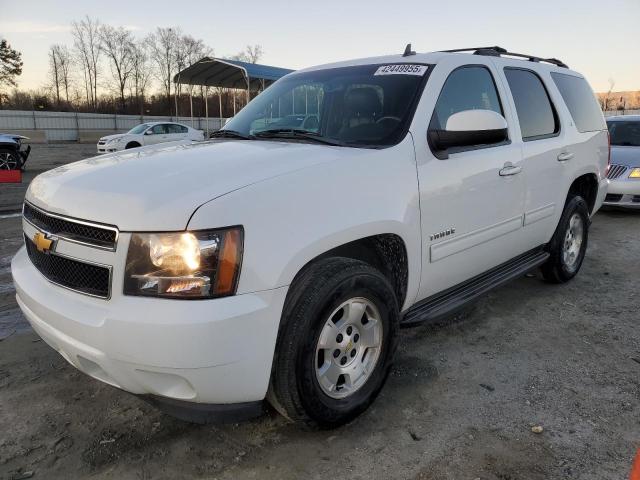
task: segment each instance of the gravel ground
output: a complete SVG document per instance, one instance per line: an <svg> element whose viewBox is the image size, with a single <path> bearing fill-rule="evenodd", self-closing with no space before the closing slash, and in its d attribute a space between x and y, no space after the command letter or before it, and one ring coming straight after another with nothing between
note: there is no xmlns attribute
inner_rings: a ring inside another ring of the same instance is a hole
<svg viewBox="0 0 640 480"><path fill-rule="evenodd" d="M640 445L640 334L637 330L640 244L640 213L602 212L594 218L587 257L579 276L567 285L548 285L536 276L524 277L489 294L464 313L444 323L403 330L396 364L385 388L371 409L352 423L334 431L308 432L288 423L271 411L253 422L221 426L194 426L165 416L137 398L80 374L27 328L15 304L8 267L10 258L20 245L20 218L0 218L0 437L0 478L171 479L175 478L258 479L394 478L423 480L626 479L636 450ZM542 433L532 433L532 427L542 427Z"/></svg>

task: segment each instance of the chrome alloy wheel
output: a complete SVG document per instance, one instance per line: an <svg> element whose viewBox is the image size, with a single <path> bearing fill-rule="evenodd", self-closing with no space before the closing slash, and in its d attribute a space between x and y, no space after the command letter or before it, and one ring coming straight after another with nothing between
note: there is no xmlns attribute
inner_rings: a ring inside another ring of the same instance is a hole
<svg viewBox="0 0 640 480"><path fill-rule="evenodd" d="M569 221L569 225L565 235L562 251L562 256L563 262L568 269L572 271L576 268L584 237L584 223L582 217L578 214L574 212Z"/></svg>
<svg viewBox="0 0 640 480"><path fill-rule="evenodd" d="M346 301L333 311L325 323L316 346L316 377L320 386L325 394L334 399L342 399L352 394L365 384L375 369L382 348L383 330L380 314L374 304L366 298L356 297Z"/></svg>
<svg viewBox="0 0 640 480"><path fill-rule="evenodd" d="M17 168L18 161L16 157L13 153L7 152L0 152L0 170L13 170Z"/></svg>

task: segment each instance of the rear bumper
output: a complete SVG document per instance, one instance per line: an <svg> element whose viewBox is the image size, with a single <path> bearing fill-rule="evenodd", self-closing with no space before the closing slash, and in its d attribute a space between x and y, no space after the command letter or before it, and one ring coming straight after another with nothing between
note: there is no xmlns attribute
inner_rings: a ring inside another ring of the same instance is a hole
<svg viewBox="0 0 640 480"><path fill-rule="evenodd" d="M599 209L603 204L607 194L609 188L610 182L608 179L604 178L599 182L598 186L598 190L593 210L591 215L593 216Z"/></svg>
<svg viewBox="0 0 640 480"><path fill-rule="evenodd" d="M211 300L171 300L115 295L108 301L89 297L55 286L48 281L33 267L23 247L12 260L12 267L17 301L27 319L38 334L76 368L97 379L132 393L201 404L228 404L258 402L264 399L267 390L278 327L287 287L278 289Z"/></svg>

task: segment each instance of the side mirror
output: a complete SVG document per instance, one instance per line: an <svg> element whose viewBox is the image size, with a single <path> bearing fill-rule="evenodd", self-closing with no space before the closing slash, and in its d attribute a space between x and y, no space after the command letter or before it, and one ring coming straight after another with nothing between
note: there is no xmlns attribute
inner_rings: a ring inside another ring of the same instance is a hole
<svg viewBox="0 0 640 480"><path fill-rule="evenodd" d="M144 135L153 135L153 133L152 129L149 129L145 131Z"/></svg>
<svg viewBox="0 0 640 480"><path fill-rule="evenodd" d="M445 130L435 129L428 131L428 139L438 158L444 159L448 158L447 150L457 147L466 147L478 145L488 145L502 142L508 140L507 123L503 116L491 110L466 110L453 114L448 118Z"/></svg>

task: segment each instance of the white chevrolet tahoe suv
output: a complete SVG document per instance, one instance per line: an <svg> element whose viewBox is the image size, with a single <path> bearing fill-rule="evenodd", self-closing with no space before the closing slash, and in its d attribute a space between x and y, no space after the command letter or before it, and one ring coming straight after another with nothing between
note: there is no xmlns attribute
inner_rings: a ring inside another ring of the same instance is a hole
<svg viewBox="0 0 640 480"><path fill-rule="evenodd" d="M460 51L394 55L343 62L298 71L285 76L252 101L210 141L201 144L119 152L66 165L39 175L28 188L23 211L24 242L11 264L19 305L36 332L76 368L99 380L140 396L178 417L200 421L237 419L259 413L265 399L289 419L313 426L330 427L345 423L366 409L383 387L395 353L399 327L440 319L494 287L539 267L547 282L566 282L576 275L585 257L590 220L606 197L609 146L605 122L586 79L557 60L511 54L497 47ZM282 127L281 119L297 114L318 118L307 127Z"/></svg>

